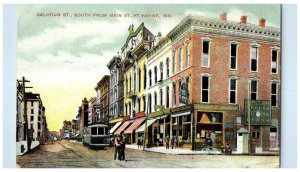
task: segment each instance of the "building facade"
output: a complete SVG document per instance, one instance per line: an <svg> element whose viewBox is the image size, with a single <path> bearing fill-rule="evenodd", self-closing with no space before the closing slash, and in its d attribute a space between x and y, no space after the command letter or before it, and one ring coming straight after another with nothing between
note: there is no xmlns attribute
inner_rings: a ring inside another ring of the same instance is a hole
<svg viewBox="0 0 300 172"><path fill-rule="evenodd" d="M109 97L110 101L109 110L109 125L113 125L118 122L123 120L124 106L124 68L121 62L122 61L122 57L118 54L119 55L114 56L111 60L107 65L107 66L110 71L110 84Z"/></svg>
<svg viewBox="0 0 300 172"><path fill-rule="evenodd" d="M100 114L99 118L96 122L96 123L100 123L109 124L109 98L110 80L110 76L108 75L104 75L101 79L97 84L99 86L100 92Z"/></svg>

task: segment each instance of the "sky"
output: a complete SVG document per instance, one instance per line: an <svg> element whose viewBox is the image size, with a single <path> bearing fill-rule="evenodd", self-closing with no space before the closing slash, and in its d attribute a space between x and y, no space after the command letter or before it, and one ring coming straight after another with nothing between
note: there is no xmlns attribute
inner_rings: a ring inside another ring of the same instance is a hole
<svg viewBox="0 0 300 172"><path fill-rule="evenodd" d="M46 109L46 116L49 129L57 131L61 128L64 120L71 120L76 118L78 107L85 96L88 99L97 95L94 88L103 75L109 74L109 70L106 66L110 59L120 51L128 35L128 28L130 24L134 25L135 29L143 22L148 29L155 35L159 32L164 36L186 16L190 14L219 18L219 15L222 11L227 12L227 20L239 21L241 15L246 15L248 23L258 24L259 18L266 18L266 26L280 27L280 5L215 5L194 4L190 5L178 5L174 4L156 5L153 4L149 5L110 5L106 4L72 5L42 5L18 5L17 10L17 79L21 79L23 75L30 81L29 86L35 87L27 90L35 93L39 93ZM102 14L121 14L123 17L93 17L93 13ZM132 16L135 14L159 14L160 18ZM39 16L37 15L57 12L62 16ZM170 14L172 17L162 17L164 14ZM82 14L82 17L75 17L75 14ZM131 17L124 17L124 14L130 14ZM63 16L64 13L68 13L68 17ZM84 14L91 14L91 16L84 16Z"/></svg>

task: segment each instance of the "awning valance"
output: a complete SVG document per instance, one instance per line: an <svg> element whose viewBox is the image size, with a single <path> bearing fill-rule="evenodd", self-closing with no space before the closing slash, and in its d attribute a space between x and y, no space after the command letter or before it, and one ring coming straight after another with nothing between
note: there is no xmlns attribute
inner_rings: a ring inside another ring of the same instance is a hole
<svg viewBox="0 0 300 172"><path fill-rule="evenodd" d="M146 118L144 117L136 119L127 129L126 129L124 133L126 134L130 134L139 126L143 123Z"/></svg>
<svg viewBox="0 0 300 172"><path fill-rule="evenodd" d="M172 115L172 117L176 117L181 116L190 115L190 112L182 112L184 113L180 113L178 114Z"/></svg>

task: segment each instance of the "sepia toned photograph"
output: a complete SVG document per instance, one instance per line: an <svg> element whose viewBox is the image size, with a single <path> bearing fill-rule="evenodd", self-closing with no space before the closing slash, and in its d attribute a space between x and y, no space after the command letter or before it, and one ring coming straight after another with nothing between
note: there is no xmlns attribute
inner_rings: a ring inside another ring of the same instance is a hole
<svg viewBox="0 0 300 172"><path fill-rule="evenodd" d="M16 167L21 168L280 168L281 106L281 4L109 4L26 4L17 7L17 38L16 119Z"/></svg>

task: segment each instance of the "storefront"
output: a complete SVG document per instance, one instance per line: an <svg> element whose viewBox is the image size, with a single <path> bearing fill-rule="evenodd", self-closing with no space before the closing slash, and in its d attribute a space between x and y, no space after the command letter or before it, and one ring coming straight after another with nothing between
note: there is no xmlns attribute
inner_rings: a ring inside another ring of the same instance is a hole
<svg viewBox="0 0 300 172"><path fill-rule="evenodd" d="M136 143L136 138L135 133L136 135L135 131L145 120L146 118L144 117L139 118L135 119L132 123L124 132L125 136L129 139L127 140L129 145L130 144Z"/></svg>

